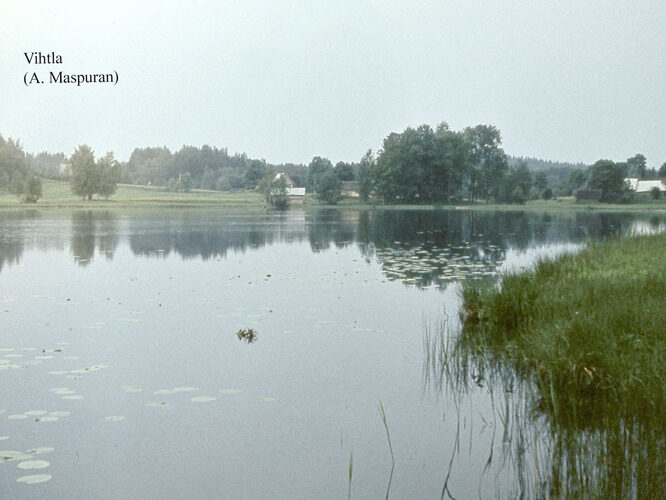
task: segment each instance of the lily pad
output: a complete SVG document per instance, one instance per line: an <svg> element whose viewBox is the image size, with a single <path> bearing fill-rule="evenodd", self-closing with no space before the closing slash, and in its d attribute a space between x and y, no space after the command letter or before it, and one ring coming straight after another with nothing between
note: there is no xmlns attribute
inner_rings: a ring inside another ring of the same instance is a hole
<svg viewBox="0 0 666 500"><path fill-rule="evenodd" d="M75 391L70 389L66 387L56 387L49 390L54 394L58 394L62 395L71 394L75 394Z"/></svg>
<svg viewBox="0 0 666 500"><path fill-rule="evenodd" d="M24 414L12 414L14 415L9 415L7 418L10 420L23 420L28 418L28 416Z"/></svg>
<svg viewBox="0 0 666 500"><path fill-rule="evenodd" d="M217 400L217 398L216 397L206 396L197 396L199 397L194 397L190 399L192 400L190 401L199 403L202 402L211 402Z"/></svg>
<svg viewBox="0 0 666 500"><path fill-rule="evenodd" d="M17 464L17 467L22 470L41 469L49 467L50 463L45 460L27 460L29 461L24 461Z"/></svg>
<svg viewBox="0 0 666 500"><path fill-rule="evenodd" d="M46 410L31 410L25 412L25 415L32 416L38 416L47 414L49 412Z"/></svg>
<svg viewBox="0 0 666 500"><path fill-rule="evenodd" d="M111 422L116 422L124 420L126 418L123 416L109 416L105 417L105 420Z"/></svg>
<svg viewBox="0 0 666 500"><path fill-rule="evenodd" d="M243 391L240 389L220 389L219 391L220 393L229 395L242 393Z"/></svg>
<svg viewBox="0 0 666 500"><path fill-rule="evenodd" d="M46 474L37 474L33 475L28 475L17 478L16 482L24 484L37 484L46 482L50 480L53 476Z"/></svg>
<svg viewBox="0 0 666 500"><path fill-rule="evenodd" d="M49 413L49 416L58 417L65 417L71 415L71 412L67 411L54 411Z"/></svg>
<svg viewBox="0 0 666 500"><path fill-rule="evenodd" d="M24 452L12 450L2 450L0 453L0 463L13 461L17 461L28 460L32 458L32 455Z"/></svg>
<svg viewBox="0 0 666 500"><path fill-rule="evenodd" d="M54 422L59 420L59 417L53 416L43 416L45 417L40 417L35 421L44 422Z"/></svg>

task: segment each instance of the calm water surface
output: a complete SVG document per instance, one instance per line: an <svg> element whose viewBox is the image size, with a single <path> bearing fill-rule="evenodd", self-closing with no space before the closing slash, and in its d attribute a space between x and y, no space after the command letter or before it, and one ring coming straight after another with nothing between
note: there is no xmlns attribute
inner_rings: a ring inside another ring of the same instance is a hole
<svg viewBox="0 0 666 500"><path fill-rule="evenodd" d="M428 332L445 318L457 316L459 281L494 277L499 270L530 265L536 256L577 249L586 241L620 233L662 230L666 218L626 214L546 214L442 211L333 211L230 215L219 212L57 212L0 213L0 498L346 498L352 457L351 498L383 498L388 490L391 498L439 498L448 475L447 489L455 498L509 496L520 493L520 480L500 423L506 398L482 386L458 395L443 390L443 381L428 375ZM379 401L385 410L395 462L394 472L386 433L380 414ZM237 337L239 329L254 329L255 339Z"/></svg>

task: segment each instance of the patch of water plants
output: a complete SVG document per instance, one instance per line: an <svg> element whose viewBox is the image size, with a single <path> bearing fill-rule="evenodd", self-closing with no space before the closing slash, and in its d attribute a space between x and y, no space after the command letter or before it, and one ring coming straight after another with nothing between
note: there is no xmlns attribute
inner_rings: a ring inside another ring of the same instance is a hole
<svg viewBox="0 0 666 500"><path fill-rule="evenodd" d="M504 274L498 283L463 283L460 314L437 332L427 332L425 342L427 379L457 395L470 390L490 391L494 402L503 399L499 412L505 435L510 437L510 462L515 466L517 492L521 496L548 498L663 498L666 490L666 342L666 235L636 236L592 244L580 252L538 262L533 270Z"/></svg>

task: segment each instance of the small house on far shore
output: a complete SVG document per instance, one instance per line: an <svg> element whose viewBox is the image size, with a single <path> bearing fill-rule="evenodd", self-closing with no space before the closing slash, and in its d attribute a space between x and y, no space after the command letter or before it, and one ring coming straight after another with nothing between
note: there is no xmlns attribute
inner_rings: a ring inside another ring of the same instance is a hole
<svg viewBox="0 0 666 500"><path fill-rule="evenodd" d="M666 185L662 179L644 180L640 180L637 178L625 178L625 183L632 192L639 193L647 193L651 192L656 187L661 193L666 192Z"/></svg>
<svg viewBox="0 0 666 500"><path fill-rule="evenodd" d="M305 187L296 187L293 181L289 176L289 175L283 172L279 172L274 176L274 181L278 181L283 178L285 181L287 192L288 197L290 202L301 203L303 202L305 195Z"/></svg>

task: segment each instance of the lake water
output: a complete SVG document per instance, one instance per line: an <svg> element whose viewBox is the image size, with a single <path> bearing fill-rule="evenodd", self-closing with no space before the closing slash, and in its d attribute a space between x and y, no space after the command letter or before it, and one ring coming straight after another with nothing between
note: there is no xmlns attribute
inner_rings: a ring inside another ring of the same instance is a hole
<svg viewBox="0 0 666 500"><path fill-rule="evenodd" d="M455 395L428 365L433 333L444 318L456 318L461 280L494 278L500 270L529 266L538 256L576 250L587 241L613 235L664 229L666 217L630 214L439 211L332 211L240 214L167 211L65 211L0 212L0 498L347 498L384 498L388 492L391 498L440 498L444 484L453 497L511 497L525 491L521 474L535 470L534 459L548 457L548 449L514 457L506 423L508 404L523 401L520 391L495 392L482 384ZM393 469L387 429L395 462Z"/></svg>

